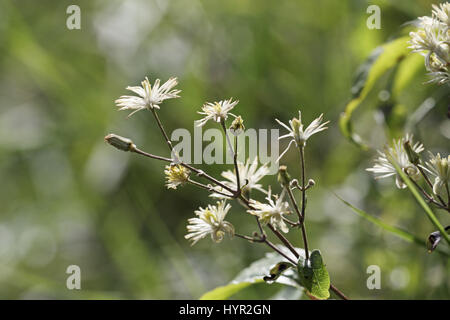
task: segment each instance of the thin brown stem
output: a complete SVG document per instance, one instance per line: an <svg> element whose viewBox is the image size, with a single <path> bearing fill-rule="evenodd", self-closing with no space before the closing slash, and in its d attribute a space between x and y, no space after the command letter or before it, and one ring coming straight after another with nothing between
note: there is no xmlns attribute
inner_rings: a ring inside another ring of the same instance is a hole
<svg viewBox="0 0 450 320"><path fill-rule="evenodd" d="M237 162L237 156L238 142L238 138L236 135L234 138L234 157L233 157L235 169L236 175L237 186L237 190L241 191L240 190L241 188L240 185L240 179L239 170Z"/></svg>
<svg viewBox="0 0 450 320"><path fill-rule="evenodd" d="M211 185L205 185L199 182L193 180L189 178L188 181L190 183L193 185L197 186L203 189L208 190L208 191L217 193L224 196L229 197L229 195L214 189L213 188Z"/></svg>
<svg viewBox="0 0 450 320"><path fill-rule="evenodd" d="M226 137L226 139L229 150L233 157L233 159L235 170L237 186L237 190L234 192L239 193L240 191L240 184L239 171L237 161L237 137L235 137L235 145L234 150L226 129L225 120L222 119L220 123Z"/></svg>
<svg viewBox="0 0 450 320"><path fill-rule="evenodd" d="M345 300L350 300L347 296L332 284L330 284L330 289L337 295L342 299Z"/></svg>
<svg viewBox="0 0 450 320"><path fill-rule="evenodd" d="M172 143L167 134L159 118L155 109L154 107L150 108L150 109L157 123L159 128L162 133L167 144L171 152L173 152L173 148Z"/></svg>
<svg viewBox="0 0 450 320"><path fill-rule="evenodd" d="M416 166L419 170L427 183L431 189L432 191L433 189L433 185L429 178L426 174L422 167L418 165L419 166ZM436 195L439 200L444 207L445 209L446 205L444 201L440 196L441 195ZM412 178L411 180L413 180Z"/></svg>
<svg viewBox="0 0 450 320"><path fill-rule="evenodd" d="M297 258L301 257L295 249L294 246L290 243L288 239L278 231L269 223L270 224L267 224L268 227L279 239L294 255Z"/></svg>
<svg viewBox="0 0 450 320"><path fill-rule="evenodd" d="M263 237L252 237L235 233L234 235L237 237L244 239L251 242L256 242L260 243L265 242L265 238Z"/></svg>
<svg viewBox="0 0 450 320"><path fill-rule="evenodd" d="M203 177L208 180L228 191L233 195L235 191L225 185L216 179L212 177L203 171L183 162L178 163L183 166L196 173L199 177ZM130 150L130 151L150 158L167 162L172 163L174 162L174 159L159 156L151 154L141 150L136 147L135 147ZM233 196L229 195L227 195L231 197Z"/></svg>
<svg viewBox="0 0 450 320"><path fill-rule="evenodd" d="M432 203L438 207L438 208L443 209L448 211L448 207L447 209L444 205L442 205L438 202L429 194L413 179L410 176L410 180L420 192L421 192L428 202Z"/></svg>
<svg viewBox="0 0 450 320"><path fill-rule="evenodd" d="M265 243L275 251L279 254L284 257L289 261L295 265L298 263L293 260L293 259L288 256L278 248L272 243L269 240L265 239L264 242Z"/></svg>
<svg viewBox="0 0 450 320"><path fill-rule="evenodd" d="M303 221L305 219L306 199L305 179L305 166L304 151L304 147L302 146L299 147L301 161L302 179L302 187L301 191L302 195L302 204L301 215Z"/></svg>
<svg viewBox="0 0 450 320"><path fill-rule="evenodd" d="M294 211L297 213L299 224L304 220L301 213L299 209L296 201L291 189L290 189L289 185L287 185L284 187L287 192L292 204L294 208Z"/></svg>

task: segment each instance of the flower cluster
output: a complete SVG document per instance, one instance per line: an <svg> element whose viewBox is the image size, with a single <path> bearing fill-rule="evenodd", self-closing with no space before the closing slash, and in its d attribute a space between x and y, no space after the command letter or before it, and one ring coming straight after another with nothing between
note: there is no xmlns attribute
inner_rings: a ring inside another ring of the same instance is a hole
<svg viewBox="0 0 450 320"><path fill-rule="evenodd" d="M432 78L429 82L435 82L441 84L450 82L450 7L450 3L446 2L438 6L433 4L432 17L426 16L419 18L419 30L410 33L411 40L409 41L410 47L414 52L418 52L424 55L426 68Z"/></svg>
<svg viewBox="0 0 450 320"><path fill-rule="evenodd" d="M300 162L302 166L301 185L296 178L292 180L287 172L286 166L281 166L279 174L284 178L278 183L282 189L280 195L273 195L271 186L263 187L261 180L270 173L268 164L260 165L258 157L247 159L244 164L238 160L238 137L245 129L243 117L230 113L238 105L238 100L230 99L214 102L206 102L198 113L204 117L195 121L195 126L204 126L211 120L215 123L219 123L225 134L228 147L233 155L234 169L223 171L221 175L225 180L220 181L203 171L178 159L164 157L150 154L139 149L131 140L112 134L104 138L108 143L122 151L137 153L150 158L170 162L165 167L166 185L167 189L176 189L180 186L188 184L207 190L211 196L222 199L215 205L209 205L205 208L200 207L195 213L196 217L188 219L187 232L185 238L191 241L192 245L209 235L214 242L221 242L225 235L236 236L252 242L263 242L276 251L276 246L267 239L264 229L266 225L291 251L295 252L292 246L280 232L287 233L291 227L301 226L307 260L309 253L305 228L303 224L306 202L306 191L315 184L310 179L306 185L305 173L304 150L307 140L313 135L326 129L329 122L323 122L323 114L306 126L302 123L302 112L298 112L298 118L294 118L289 121L289 126L276 119L279 124L289 131L278 139L290 138L289 144L277 161L285 154L293 144L299 149L301 156ZM154 117L174 157L172 143L157 114L160 104L166 100L179 97L180 90L174 89L178 82L176 78L171 78L161 86L159 78L151 85L147 77L140 86L126 87L138 96L122 96L115 101L120 110L132 110L131 115L138 111L145 109L151 110ZM258 229L252 236L246 236L235 232L235 227L225 219L232 206L226 202L236 200L245 207L244 212L256 217ZM301 211L293 193L295 189L300 190L302 196ZM284 217L294 211L297 213L298 221L292 221ZM261 202L256 199L262 192L265 196L265 201ZM231 116L235 118L227 128L227 120ZM288 195L291 203L283 199ZM205 184L200 179L206 179L209 183ZM258 190L260 194L254 194L252 190ZM233 145L228 132L234 140Z"/></svg>
<svg viewBox="0 0 450 320"><path fill-rule="evenodd" d="M440 196L448 193L448 186L450 179L450 172L449 168L450 156L443 157L438 153L435 155L429 152L429 160L425 162L422 161L420 155L425 147L419 142L414 143L412 135L409 134L397 140L393 140L393 145L385 147L384 151L378 151L379 156L375 161L375 165L367 170L379 175L375 179L385 178L393 176L395 177L396 186L401 189L406 188L406 185L394 167L394 160L401 170L407 174L409 178L416 182L423 178L426 182L430 181L427 174L431 174L434 178L434 183L432 186L432 190L435 195Z"/></svg>
<svg viewBox="0 0 450 320"><path fill-rule="evenodd" d="M396 186L401 189L406 188L405 184L393 165L392 161L395 161L403 171L407 173L412 179L417 180L420 178L420 172L416 165L413 164L410 160L404 145L408 141L412 146L413 153L421 153L424 149L422 144L418 142L412 144L413 140L413 136L408 134L406 136L398 140L393 140L393 145L386 147L384 151L378 151L379 157L376 159L374 167L366 169L378 175L377 179L395 176Z"/></svg>

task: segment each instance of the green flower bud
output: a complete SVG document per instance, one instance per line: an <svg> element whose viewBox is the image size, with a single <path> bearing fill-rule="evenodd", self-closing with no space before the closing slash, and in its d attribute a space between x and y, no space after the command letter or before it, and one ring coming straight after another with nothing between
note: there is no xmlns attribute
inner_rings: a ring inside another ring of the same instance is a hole
<svg viewBox="0 0 450 320"><path fill-rule="evenodd" d="M413 150L413 148L412 148L409 140L406 140L403 145L406 153L410 162L415 165L419 164L420 160L420 157L418 153Z"/></svg>
<svg viewBox="0 0 450 320"><path fill-rule="evenodd" d="M288 172L287 171L287 166L283 165L279 167L278 174L278 181L281 185L285 187L289 187L289 185L291 178Z"/></svg>
<svg viewBox="0 0 450 320"><path fill-rule="evenodd" d="M132 140L113 134L109 134L104 138L106 142L118 149L124 151L131 151L136 147Z"/></svg>

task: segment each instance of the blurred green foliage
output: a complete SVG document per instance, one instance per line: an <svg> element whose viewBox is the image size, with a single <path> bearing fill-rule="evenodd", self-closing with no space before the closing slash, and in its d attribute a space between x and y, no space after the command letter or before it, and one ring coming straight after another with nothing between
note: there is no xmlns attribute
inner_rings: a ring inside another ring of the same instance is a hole
<svg viewBox="0 0 450 320"><path fill-rule="evenodd" d="M167 191L164 186L163 164L114 150L103 142L103 136L112 132L128 137L145 150L167 156L167 150L150 113L141 112L129 119L115 108L114 101L128 85L137 85L145 77L167 79L173 75L179 77L182 98L165 102L161 107L160 116L169 132L182 126L192 130L202 103L231 97L241 100L236 110L245 120L246 128L276 128L275 117L285 122L295 116L300 107L307 123L323 111L331 129L311 139L306 151L308 175L318 183L311 192L308 204L308 230L311 246L321 250L333 283L352 298L448 299L450 291L449 261L420 247L402 241L361 219L335 197L332 190L359 208L365 208L389 224L398 225L425 239L434 229L409 193L395 189L387 180L377 184L365 170L375 153L360 150L343 138L338 129L339 116L350 99L354 74L373 49L400 33L402 24L430 12L432 1L387 0L377 1L342 0L292 1L230 0L226 1L183 0L76 0L81 9L81 30L68 30L66 9L73 1L3 0L0 6L0 299L49 298L72 299L113 298L162 299L196 298L209 289L225 284L251 262L264 256L267 248L228 238L218 245L205 240L192 248L184 239L186 220L199 205L204 206L211 201L204 192L188 186L176 191ZM414 128L415 135L431 150L448 152L450 125L445 116L447 105L445 99L438 102ZM387 133L375 116L384 111L375 93L362 103L373 107L356 112L355 128L374 146L380 146L400 132ZM423 67L401 96L401 114L408 120L434 90L433 85L424 85L425 71ZM279 285L259 284L240 293L236 298L270 298ZM66 267L71 264L80 265L82 275L82 290L66 290ZM249 233L254 230L253 221L235 204L229 217L236 227ZM382 272L382 289L369 291L366 286L366 267L379 264ZM381 30L369 30L366 26L367 8L371 3L381 6ZM299 175L296 156L294 151L285 158L292 175ZM288 235L296 247L302 245L299 233ZM217 176L229 166L216 166L211 173ZM441 214L443 225L450 225L448 217ZM263 182L276 185L274 175Z"/></svg>

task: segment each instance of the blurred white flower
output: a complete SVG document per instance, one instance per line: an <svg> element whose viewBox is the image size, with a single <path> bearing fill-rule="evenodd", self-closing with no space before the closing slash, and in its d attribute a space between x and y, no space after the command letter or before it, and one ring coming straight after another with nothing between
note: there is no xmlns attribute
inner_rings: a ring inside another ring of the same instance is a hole
<svg viewBox="0 0 450 320"><path fill-rule="evenodd" d="M231 97L229 100L223 100L218 102L210 103L211 102L205 103L202 107L202 112L197 112L200 114L205 115L205 117L199 120L196 120L195 123L198 127L205 125L211 119L217 122L222 122L220 121L228 119L228 114L232 115L233 117L237 117L233 114L228 112L233 109L238 103L238 100L234 101L233 102Z"/></svg>
<svg viewBox="0 0 450 320"><path fill-rule="evenodd" d="M433 9L432 11L433 15L443 23L447 25L447 29L450 25L450 3L448 2L444 3L443 3L438 6L436 5L432 5Z"/></svg>
<svg viewBox="0 0 450 320"><path fill-rule="evenodd" d="M450 171L449 167L450 161L450 155L446 157L441 158L441 156L439 153L435 155L430 153L431 157L427 165L431 172L435 176L435 180L433 186L433 191L436 195L440 195L448 186L450 179Z"/></svg>
<svg viewBox="0 0 450 320"><path fill-rule="evenodd" d="M190 170L183 166L179 164L170 164L172 165L167 165L164 172L167 180L166 185L168 189L175 189L179 186L182 185L188 181L190 174Z"/></svg>
<svg viewBox="0 0 450 320"><path fill-rule="evenodd" d="M290 127L283 123L277 119L275 119L278 123L289 131L289 133L279 137L279 140L287 137L291 139L291 140L288 146L282 153L277 160L277 162L281 159L284 154L288 151L293 142L295 142L297 146L305 146L308 139L313 135L317 133L326 129L325 125L329 123L329 121L322 123L323 119L323 113L317 118L305 129L303 129L304 125L303 126L301 115L301 111L299 111L299 118L294 118L291 120L289 120Z"/></svg>
<svg viewBox="0 0 450 320"><path fill-rule="evenodd" d="M406 134L406 136L398 140L393 140L393 146L385 149L388 154L398 163L399 167L407 173L410 178L417 180L420 178L420 171L415 165L410 162L408 155L404 147L405 142L409 141L413 152L418 153L422 152L424 149L422 144L418 142L413 143L413 135ZM379 175L374 178L379 179L394 176L396 177L396 186L401 189L406 188L406 185L398 174L395 168L384 151L378 151L379 157L375 161L375 165L371 168L365 169Z"/></svg>
<svg viewBox="0 0 450 320"><path fill-rule="evenodd" d="M224 220L231 206L224 200L217 202L217 206L209 205L206 209L200 208L194 213L199 217L188 219L189 225L187 226L188 234L184 237L192 242L192 246L195 244L201 239L211 234L211 238L215 243L221 242L225 234L229 234L230 236L234 236L234 228L232 224Z"/></svg>
<svg viewBox="0 0 450 320"><path fill-rule="evenodd" d="M243 193L247 193L254 189L262 192L267 194L267 191L263 189L261 184L257 183L265 176L268 175L270 171L267 164L262 165L258 169L258 157L255 157L252 162L248 158L245 164L238 162L238 166L239 174L240 185ZM227 170L229 171L223 171L221 175L229 181L222 181L222 183L233 190L237 190L237 182L236 175L235 171ZM210 196L221 198L228 198L220 193L214 193ZM228 190L224 190L219 187L215 189L223 193L229 194ZM232 197L231 193L228 197Z"/></svg>
<svg viewBox="0 0 450 320"><path fill-rule="evenodd" d="M450 60L450 25L449 21L450 3L448 2L439 6L433 5L432 17L425 16L419 18L419 30L410 33L411 40L409 42L411 51L421 53L425 58L425 66L431 77L430 82L434 82L441 84L450 82L450 74L449 70Z"/></svg>
<svg viewBox="0 0 450 320"><path fill-rule="evenodd" d="M284 189L279 197L275 195L273 197L275 201L272 198L271 190L269 187L269 191L267 197L265 198L269 203L262 203L258 201L252 199L248 202L255 210L246 210L251 214L257 216L261 223L266 224L270 223L275 228L287 233L289 229L283 219L285 214L290 214L289 208L289 204L283 200L285 193Z"/></svg>
<svg viewBox="0 0 450 320"><path fill-rule="evenodd" d="M177 78L172 77L161 86L160 85L160 79L156 79L153 88L147 77L141 82L141 86L136 86L130 87L129 85L126 89L135 93L139 96L129 96L125 95L114 101L119 108L119 110L135 110L128 115L130 116L143 109L150 109L154 108L159 109L159 105L165 100L179 97L178 94L182 90L172 90L178 83Z"/></svg>

